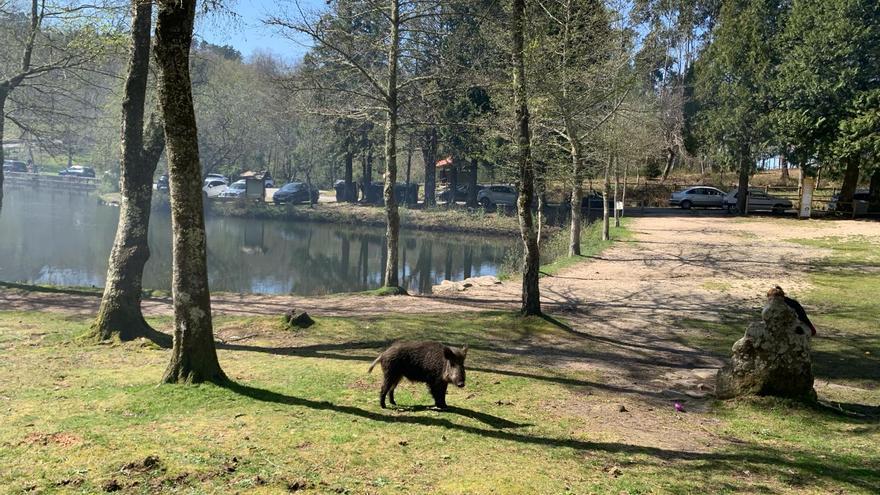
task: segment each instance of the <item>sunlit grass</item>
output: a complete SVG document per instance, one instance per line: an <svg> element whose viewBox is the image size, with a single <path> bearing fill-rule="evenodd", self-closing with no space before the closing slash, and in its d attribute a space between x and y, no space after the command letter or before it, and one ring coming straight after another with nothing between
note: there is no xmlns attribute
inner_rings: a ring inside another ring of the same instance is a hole
<svg viewBox="0 0 880 495"><path fill-rule="evenodd" d="M355 318L321 318L309 329L285 331L278 318L222 316L215 320L221 362L233 385L158 386L168 352L143 343L95 345L78 340L88 329L89 320L52 314L0 312L0 405L6 413L0 431L0 485L10 491L96 493L112 480L131 493L226 493L230 492L283 493L292 488L319 493L735 493L758 491L824 493L837 488L849 493L869 493L880 480L880 471L869 469L880 461L877 424L778 401L719 404L703 424L720 436L737 440L711 453L686 453L609 441L601 426L585 428L574 404L592 400L585 383L603 383L602 373L576 372L546 360L546 350L558 349L570 353L593 351L594 344L539 318L522 318L506 313ZM403 384L397 396L401 409L381 410L377 403L379 375L365 373L369 364L388 341L427 338L470 345L467 388L450 390L448 413L422 407L432 403L423 385ZM137 465L150 455L159 457L159 466L150 470ZM150 323L167 330L170 318L157 318Z"/></svg>

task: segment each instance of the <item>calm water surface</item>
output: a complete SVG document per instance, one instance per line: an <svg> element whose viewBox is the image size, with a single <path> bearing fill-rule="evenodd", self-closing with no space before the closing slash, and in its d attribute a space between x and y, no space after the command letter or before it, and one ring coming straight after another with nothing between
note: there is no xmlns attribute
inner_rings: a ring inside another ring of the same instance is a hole
<svg viewBox="0 0 880 495"><path fill-rule="evenodd" d="M384 228L312 223L209 217L207 222L209 282L212 290L246 293L293 294L310 295L365 290L380 287L384 263ZM118 219L118 208L97 205L95 197L78 194L7 188L0 220L0 280L55 285L102 286ZM478 275L495 275L514 241L458 234L407 232L401 231L400 278L408 291L426 293L443 279L457 280ZM171 289L171 230L169 214L154 213L150 227L151 257L145 269L144 286L148 289Z"/></svg>

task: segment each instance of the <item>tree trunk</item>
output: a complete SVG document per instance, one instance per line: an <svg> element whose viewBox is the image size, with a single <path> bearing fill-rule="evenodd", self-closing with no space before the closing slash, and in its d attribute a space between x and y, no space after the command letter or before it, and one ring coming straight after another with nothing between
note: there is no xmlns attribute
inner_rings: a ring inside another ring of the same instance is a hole
<svg viewBox="0 0 880 495"><path fill-rule="evenodd" d="M373 160L373 151L372 142L368 146L365 163L364 168L365 166L364 182L365 190L370 186L372 182Z"/></svg>
<svg viewBox="0 0 880 495"><path fill-rule="evenodd" d="M355 186L353 180L353 160L354 156L349 142L345 152L344 187L344 192L343 197L344 201L351 203L357 201Z"/></svg>
<svg viewBox="0 0 880 495"><path fill-rule="evenodd" d="M581 205L583 193L582 186L582 174L580 156L579 150L577 145L572 143L571 149L572 169L572 177L573 185L571 197L571 218L569 248L569 256L579 256L581 252L580 237L581 239Z"/></svg>
<svg viewBox="0 0 880 495"><path fill-rule="evenodd" d="M164 143L161 126L151 121L145 144L144 127L144 111L149 70L152 1L132 0L132 28L129 64L124 91L122 118L121 206L118 227L110 257L105 287L101 304L93 329L95 336L102 340L118 336L122 341L145 337L168 347L172 344L169 337L152 329L144 319L141 309L143 269L149 257L148 232L152 192L152 180Z"/></svg>
<svg viewBox="0 0 880 495"><path fill-rule="evenodd" d="M537 231L536 235L539 249L542 241L543 228L545 223L544 211L546 190L545 185L545 172L546 167L544 162L539 162L537 167L535 167L535 184L537 203Z"/></svg>
<svg viewBox="0 0 880 495"><path fill-rule="evenodd" d="M610 215L609 206L609 196L611 195L610 174L611 165L614 159L613 157L613 153L610 153L604 170L603 193L603 214L602 239L606 241L610 239L610 224L609 219Z"/></svg>
<svg viewBox="0 0 880 495"><path fill-rule="evenodd" d="M859 159L852 157L843 160L846 166L837 205L839 211L853 211L853 200L859 177Z"/></svg>
<svg viewBox="0 0 880 495"><path fill-rule="evenodd" d="M674 147L671 146L666 148L666 161L662 175L661 182L666 180L673 169L676 155Z"/></svg>
<svg viewBox="0 0 880 495"><path fill-rule="evenodd" d="M540 252L538 248L537 237L534 229L531 209L534 190L534 170L531 162L529 120L525 74L524 34L525 28L525 0L513 0L512 25L513 77L518 145L519 192L517 203L521 236L524 246L524 251L521 314L526 315L541 315L539 283Z"/></svg>
<svg viewBox="0 0 880 495"><path fill-rule="evenodd" d="M404 196L404 202L407 206L411 205L409 190L410 192L411 172L412 159L413 151L413 141L411 136L409 142L407 151L406 172L406 178L405 180L406 188Z"/></svg>
<svg viewBox="0 0 880 495"><path fill-rule="evenodd" d="M737 203L736 205L739 215L746 216L748 215L748 207L747 209L749 190L749 182L751 169L752 165L750 156L745 152L740 158L739 174L738 179L738 188Z"/></svg>
<svg viewBox="0 0 880 495"><path fill-rule="evenodd" d="M436 205L436 167L437 145L437 131L435 127L431 127L426 133L426 142L423 151L423 158L425 169L425 182L424 199L426 207L431 207Z"/></svg>
<svg viewBox="0 0 880 495"><path fill-rule="evenodd" d="M790 180L790 177L788 163L784 155L780 155L780 160L781 174L780 178L781 182L786 183Z"/></svg>
<svg viewBox="0 0 880 495"><path fill-rule="evenodd" d="M456 196L458 188L458 164L460 160L456 157L453 157L453 160L449 167L449 188L450 194L447 201L447 207L452 208L456 203Z"/></svg>
<svg viewBox="0 0 880 495"><path fill-rule="evenodd" d="M400 26L399 14L400 10L400 0L390 0L390 41L388 50L387 117L385 139L385 172L384 195L387 220L386 242L387 254L387 261L384 279L384 287L399 287L398 272L399 212L394 193L397 176L397 153L396 146L398 111L398 89L397 85L400 36L399 30Z"/></svg>
<svg viewBox="0 0 880 495"><path fill-rule="evenodd" d="M625 212L626 197L627 189L628 172L629 168L629 162L627 162L624 168L623 183L621 198L622 207L623 207L620 211L620 217L624 216ZM618 221L618 227L620 226Z"/></svg>
<svg viewBox="0 0 880 495"><path fill-rule="evenodd" d="M155 35L155 56L158 68L158 97L163 118L169 171L173 237L172 288L174 312L174 335L172 356L163 378L165 383L195 383L205 381L221 382L227 380L218 362L214 343L206 261L206 245L197 130L192 97L189 64L196 0L158 0L158 14Z"/></svg>
<svg viewBox="0 0 880 495"><path fill-rule="evenodd" d="M0 213L2 213L4 186L4 172L2 166L4 158L4 150L2 144L4 139L5 105L8 95L7 89L0 84Z"/></svg>
<svg viewBox="0 0 880 495"><path fill-rule="evenodd" d="M615 228L620 227L620 221L619 210L617 205L619 198L620 181L619 164L619 160L615 160L614 165L614 177L613 196L614 224Z"/></svg>
<svg viewBox="0 0 880 495"><path fill-rule="evenodd" d="M880 205L880 167L873 172L870 180L869 191L869 205L874 206Z"/></svg>
<svg viewBox="0 0 880 495"><path fill-rule="evenodd" d="M469 186L468 193L467 206L474 208L478 207L477 196L477 185L478 163L479 165L478 159L471 159L470 165Z"/></svg>

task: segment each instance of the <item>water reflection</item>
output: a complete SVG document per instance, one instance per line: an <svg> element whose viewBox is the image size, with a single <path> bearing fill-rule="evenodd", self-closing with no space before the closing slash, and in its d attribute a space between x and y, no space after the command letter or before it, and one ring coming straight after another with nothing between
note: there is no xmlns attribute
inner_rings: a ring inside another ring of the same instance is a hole
<svg viewBox="0 0 880 495"><path fill-rule="evenodd" d="M207 221L209 278L212 290L248 293L291 293L307 295L365 290L380 287L385 264L384 229L343 225L300 223L211 217ZM0 280L63 285L102 285L118 216L118 209L98 205L95 199L87 196L55 192L8 189L0 221ZM431 287L444 279L459 280L470 276L495 275L513 241L455 234L404 232L400 238L400 282L411 292L428 293ZM144 277L145 287L153 290L170 288L171 266L170 217L157 213L151 221L150 244L151 255Z"/></svg>

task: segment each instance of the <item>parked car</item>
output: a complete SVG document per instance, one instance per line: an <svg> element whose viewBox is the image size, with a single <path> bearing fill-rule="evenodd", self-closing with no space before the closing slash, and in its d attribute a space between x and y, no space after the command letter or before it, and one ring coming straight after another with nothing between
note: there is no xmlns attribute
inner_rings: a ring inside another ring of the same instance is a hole
<svg viewBox="0 0 880 495"><path fill-rule="evenodd" d="M158 178L156 185L156 189L159 191L169 191L170 187L169 186L169 179L167 174L163 174Z"/></svg>
<svg viewBox="0 0 880 495"><path fill-rule="evenodd" d="M468 184L460 184L456 186L455 201L467 201L469 195L470 185ZM451 188L448 186L437 193L437 197L442 202L449 202ZM487 186L477 185L477 194L485 188Z"/></svg>
<svg viewBox="0 0 880 495"><path fill-rule="evenodd" d="M7 160L3 160L3 172L9 172L26 173L28 172L28 168L26 163L21 161Z"/></svg>
<svg viewBox="0 0 880 495"><path fill-rule="evenodd" d="M80 166L72 166L64 169L59 172L58 175L63 176L75 177L88 178L95 178L96 176L94 169L90 167Z"/></svg>
<svg viewBox="0 0 880 495"><path fill-rule="evenodd" d="M771 196L761 189L750 189L748 200L748 211L771 211L775 213L782 213L793 207L792 202L788 199ZM732 212L737 211L738 188L734 188L729 192L725 198L725 204L728 210Z"/></svg>
<svg viewBox="0 0 880 495"><path fill-rule="evenodd" d="M206 184L209 181L221 181L226 185L230 184L229 183L229 179L221 174L213 173L211 173L207 174L204 180Z"/></svg>
<svg viewBox="0 0 880 495"><path fill-rule="evenodd" d="M517 189L511 185L491 185L480 190L477 195L477 200L484 208L488 209L498 205L511 206L516 204L518 195Z"/></svg>
<svg viewBox="0 0 880 495"><path fill-rule="evenodd" d="M269 171L268 170L263 173L263 178L265 187L268 188L274 188L275 184L273 179Z"/></svg>
<svg viewBox="0 0 880 495"><path fill-rule="evenodd" d="M721 208L725 206L725 199L726 193L716 188L707 186L693 186L673 193L669 200L670 206L679 206L684 209L689 209L692 207L714 207Z"/></svg>
<svg viewBox="0 0 880 495"><path fill-rule="evenodd" d="M603 196L597 192L593 191L583 197L581 203L581 210L601 211L604 209L603 202ZM609 203L609 208L613 210L613 200L609 196L608 205Z"/></svg>
<svg viewBox="0 0 880 495"><path fill-rule="evenodd" d="M226 182L222 180L216 179L206 180L203 189L208 198L214 198L218 197L227 190L231 186L227 186Z"/></svg>
<svg viewBox="0 0 880 495"><path fill-rule="evenodd" d="M307 184L300 182L292 182L284 185L273 194L273 201L275 204L290 203L305 203L310 201L316 203L319 197L319 190L313 185L310 192Z"/></svg>
<svg viewBox="0 0 880 495"><path fill-rule="evenodd" d="M858 214L863 214L868 212L870 201L870 191L864 190L857 190L853 196L853 209L845 208L842 209L848 212L853 211ZM832 199L828 202L827 209L829 211L839 211L838 203L839 201L839 193L832 196Z"/></svg>
<svg viewBox="0 0 880 495"><path fill-rule="evenodd" d="M222 199L229 199L242 198L245 196L246 188L246 180L239 180L226 187L223 191L219 193L218 197Z"/></svg>

